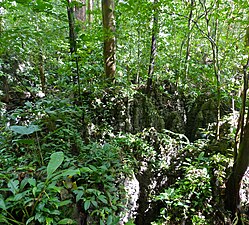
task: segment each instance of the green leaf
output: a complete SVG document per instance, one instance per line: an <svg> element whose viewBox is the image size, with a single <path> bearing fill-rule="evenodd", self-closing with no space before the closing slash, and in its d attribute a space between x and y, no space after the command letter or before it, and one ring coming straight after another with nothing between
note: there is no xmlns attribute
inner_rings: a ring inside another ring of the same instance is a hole
<svg viewBox="0 0 249 225"><path fill-rule="evenodd" d="M76 222L74 220L66 218L67 219L63 219L58 222L58 224L76 224Z"/></svg>
<svg viewBox="0 0 249 225"><path fill-rule="evenodd" d="M86 200L84 203L84 209L87 211L89 209L91 201L90 203L90 200Z"/></svg>
<svg viewBox="0 0 249 225"><path fill-rule="evenodd" d="M33 197L34 196L36 196L37 188L38 187L34 187L32 190Z"/></svg>
<svg viewBox="0 0 249 225"><path fill-rule="evenodd" d="M40 128L36 125L32 125L28 126L10 126L10 130L11 130L16 133L23 135L28 135L40 130Z"/></svg>
<svg viewBox="0 0 249 225"><path fill-rule="evenodd" d="M19 193L14 196L13 201L15 201L16 202L21 200L24 199L25 195L30 191L28 190L27 190L24 192Z"/></svg>
<svg viewBox="0 0 249 225"><path fill-rule="evenodd" d="M77 203L82 197L84 193L81 189L80 191L77 191L76 200Z"/></svg>
<svg viewBox="0 0 249 225"><path fill-rule="evenodd" d="M0 199L0 207L1 209L6 210L6 206L4 200L5 199Z"/></svg>
<svg viewBox="0 0 249 225"><path fill-rule="evenodd" d="M35 216L31 217L27 220L26 225L30 224L35 218L33 217Z"/></svg>
<svg viewBox="0 0 249 225"><path fill-rule="evenodd" d="M135 225L133 221L131 220L130 220L126 223L124 224L126 225Z"/></svg>
<svg viewBox="0 0 249 225"><path fill-rule="evenodd" d="M113 218L112 215L109 215L107 221L107 225L111 225L112 223Z"/></svg>
<svg viewBox="0 0 249 225"><path fill-rule="evenodd" d="M53 220L53 218L46 217L46 225L48 225L52 224Z"/></svg>
<svg viewBox="0 0 249 225"><path fill-rule="evenodd" d="M55 175L52 180L56 180L60 178L60 177L73 176L78 174L78 175L80 174L80 170L78 169L74 170L72 169L69 169L65 170L59 172L61 173L57 175L57 173L53 175Z"/></svg>
<svg viewBox="0 0 249 225"><path fill-rule="evenodd" d="M80 170L83 174L84 173L92 172L92 170L88 167L81 167Z"/></svg>
<svg viewBox="0 0 249 225"><path fill-rule="evenodd" d="M70 200L63 200L65 201L61 201L57 203L57 207L58 205L59 207L67 205L72 203L72 201Z"/></svg>
<svg viewBox="0 0 249 225"><path fill-rule="evenodd" d="M101 201L106 204L108 203L105 196L103 195L99 195L97 198Z"/></svg>
<svg viewBox="0 0 249 225"><path fill-rule="evenodd" d="M33 178L29 178L28 181L29 184L34 187L35 185L36 187L36 180Z"/></svg>
<svg viewBox="0 0 249 225"><path fill-rule="evenodd" d="M47 174L48 180L54 172L62 163L64 159L64 153L62 152L56 152L51 155L50 160L47 167Z"/></svg>
<svg viewBox="0 0 249 225"><path fill-rule="evenodd" d="M93 205L94 206L97 208L98 207L98 203L95 201L91 201L91 202Z"/></svg>
<svg viewBox="0 0 249 225"><path fill-rule="evenodd" d="M18 143L23 144L32 145L36 142L34 140L30 139L17 139L12 141L15 143Z"/></svg>
<svg viewBox="0 0 249 225"><path fill-rule="evenodd" d="M4 215L0 215L0 220L1 224L10 224Z"/></svg>
<svg viewBox="0 0 249 225"><path fill-rule="evenodd" d="M20 187L20 191L22 191L28 182L28 179L25 177L21 182Z"/></svg>
<svg viewBox="0 0 249 225"><path fill-rule="evenodd" d="M28 3L32 1L30 0L16 0L16 2L24 5L28 4Z"/></svg>
<svg viewBox="0 0 249 225"><path fill-rule="evenodd" d="M10 180L7 185L10 189L10 190L13 194L17 194L16 193L18 189L19 181L17 180Z"/></svg>

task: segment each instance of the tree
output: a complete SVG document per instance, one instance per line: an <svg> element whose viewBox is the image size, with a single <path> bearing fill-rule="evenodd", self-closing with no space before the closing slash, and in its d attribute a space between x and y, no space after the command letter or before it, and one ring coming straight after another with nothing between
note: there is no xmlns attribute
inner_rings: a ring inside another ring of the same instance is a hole
<svg viewBox="0 0 249 225"><path fill-rule="evenodd" d="M225 204L226 209L232 212L232 217L237 216L239 220L238 224L242 224L240 217L240 198L239 194L241 181L249 165L249 110L247 113L247 117L245 122L245 116L246 104L248 85L248 72L247 70L249 66L249 55L246 63L243 67L244 77L244 84L242 96L242 103L238 125L236 135L238 135L240 130L239 147L237 152L237 137L235 137L235 141L234 166L233 164L232 172L229 177L227 181L226 187ZM248 51L249 43L249 28L248 26L246 31L245 46Z"/></svg>
<svg viewBox="0 0 249 225"><path fill-rule="evenodd" d="M93 21L93 11L92 13L94 6L94 1L92 0L88 0L87 10L88 16L88 21L90 25Z"/></svg>
<svg viewBox="0 0 249 225"><path fill-rule="evenodd" d="M73 81L74 85L77 85L78 89L76 95L76 91L74 94L76 97L77 93L79 97L80 95L80 83L79 66L79 62L77 54L77 36L75 28L75 10L73 6L73 4L71 0L67 0L67 10L69 29L69 35L70 51L72 59L75 63L76 70L72 70L73 76ZM78 12L78 19L85 19L84 18L84 9L83 12L80 9Z"/></svg>
<svg viewBox="0 0 249 225"><path fill-rule="evenodd" d="M156 42L157 44L158 26L158 0L154 0L153 6L154 6L153 24L152 33L151 43L151 47L150 60L148 73L147 86L147 91L149 94L149 90L152 83L152 81L154 70L155 59L157 50L156 47L157 49Z"/></svg>
<svg viewBox="0 0 249 225"><path fill-rule="evenodd" d="M87 22L86 21L86 0L81 0L81 5L79 6L75 5L75 10L74 8L75 12L75 15L76 19L77 19L83 23Z"/></svg>
<svg viewBox="0 0 249 225"><path fill-rule="evenodd" d="M116 69L116 58L115 53L116 55L115 48L116 50L115 43L115 29L114 8L114 0L102 0L102 17L103 21L104 37L104 53L103 51L104 57L105 75L109 80L113 80L115 75Z"/></svg>

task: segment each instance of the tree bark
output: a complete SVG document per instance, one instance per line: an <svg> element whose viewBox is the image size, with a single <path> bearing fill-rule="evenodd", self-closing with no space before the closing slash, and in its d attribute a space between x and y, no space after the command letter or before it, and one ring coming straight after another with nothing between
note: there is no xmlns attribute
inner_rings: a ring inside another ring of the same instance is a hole
<svg viewBox="0 0 249 225"><path fill-rule="evenodd" d="M103 49L104 60L105 72L106 78L112 81L114 80L116 70L115 43L115 33L114 35L115 29L114 8L114 0L102 0L102 17L103 21L104 37L104 51Z"/></svg>
<svg viewBox="0 0 249 225"><path fill-rule="evenodd" d="M76 72L74 72L75 70L72 70L73 76L73 83L74 85L78 85L78 89L77 92L74 93L75 97L78 93L78 96L80 96L80 85L79 70L79 66L77 52L76 31L75 33L75 14L73 5L71 0L67 0L68 2L67 10L69 27L69 36L70 52L74 62L75 62L76 70Z"/></svg>
<svg viewBox="0 0 249 225"><path fill-rule="evenodd" d="M184 82L185 82L188 76L189 72L189 64L190 56L191 44L191 40L192 24L193 13L195 2L195 0L191 0L190 7L190 9L188 21L188 28L187 39L187 43L185 59L185 73Z"/></svg>
<svg viewBox="0 0 249 225"><path fill-rule="evenodd" d="M156 47L158 28L158 13L157 6L158 0L154 0L154 4L153 2L154 7L153 24L152 33L151 46L150 61L148 73L148 79L152 80L153 75L154 71L154 67L156 54L157 50Z"/></svg>
<svg viewBox="0 0 249 225"><path fill-rule="evenodd" d="M226 185L225 206L227 210L231 211L233 216L235 216L235 214L239 212L240 196L239 198L240 183L249 164L249 121L247 118L247 122L244 128L244 133L243 138L241 141L239 149L237 158L234 164L232 172L228 180Z"/></svg>
<svg viewBox="0 0 249 225"><path fill-rule="evenodd" d="M83 28L84 26L85 21L86 23L86 0L81 0L81 4L83 4L79 7L77 6L76 5L74 9L75 13L75 18L83 23Z"/></svg>
<svg viewBox="0 0 249 225"><path fill-rule="evenodd" d="M242 103L238 125L235 139L234 162L232 173L228 179L226 186L225 205L226 209L232 212L232 219L237 215L240 222L236 224L243 224L240 221L240 212L239 208L240 204L240 198L239 194L241 181L249 165L249 109L247 115L246 122L244 121L245 116L246 104L248 85L248 74L247 70L249 66L249 55L246 63L243 67L244 79L244 88L242 98ZM246 32L245 47L247 48L249 45L249 26ZM238 129L241 132L239 140L237 139L238 135ZM239 148L237 152L237 143L239 143Z"/></svg>
<svg viewBox="0 0 249 225"><path fill-rule="evenodd" d="M76 41L75 24L75 20L74 9L71 4L71 0L68 0L67 13L68 17L69 29L69 39L70 49L70 53L72 54L76 52Z"/></svg>
<svg viewBox="0 0 249 225"><path fill-rule="evenodd" d="M93 14L92 14L94 2L93 0L88 0L88 8L87 6L88 10L88 21L90 25L93 21Z"/></svg>
<svg viewBox="0 0 249 225"><path fill-rule="evenodd" d="M43 57L42 50L40 50L39 55L39 72L41 84L43 94L44 93L46 93L45 86L46 82L44 68L44 61Z"/></svg>

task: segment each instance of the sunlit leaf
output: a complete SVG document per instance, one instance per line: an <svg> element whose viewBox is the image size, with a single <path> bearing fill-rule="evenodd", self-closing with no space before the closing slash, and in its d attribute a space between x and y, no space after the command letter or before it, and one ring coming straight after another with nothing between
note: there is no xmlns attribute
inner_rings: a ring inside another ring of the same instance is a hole
<svg viewBox="0 0 249 225"><path fill-rule="evenodd" d="M64 159L64 153L62 152L56 152L51 155L50 160L47 167L47 175L49 179L51 176L55 171L62 163Z"/></svg>
<svg viewBox="0 0 249 225"><path fill-rule="evenodd" d="M39 126L35 125L32 125L28 126L10 126L10 130L11 130L16 133L23 135L28 135L40 130Z"/></svg>
<svg viewBox="0 0 249 225"><path fill-rule="evenodd" d="M63 219L58 222L58 224L76 224L76 222L74 220L70 219L66 219L68 218L64 219Z"/></svg>

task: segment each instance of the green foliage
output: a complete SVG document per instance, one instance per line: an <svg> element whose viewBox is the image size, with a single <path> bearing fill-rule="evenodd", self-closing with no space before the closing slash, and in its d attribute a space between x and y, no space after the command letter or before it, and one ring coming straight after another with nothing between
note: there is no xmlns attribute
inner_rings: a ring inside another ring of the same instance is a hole
<svg viewBox="0 0 249 225"><path fill-rule="evenodd" d="M36 171L29 167L25 168L16 168L17 172L13 168L8 171L1 171L1 175L3 179L1 183L0 193L1 199L1 209L2 221L6 221L9 224L13 223L20 224L33 224L34 221L41 224L53 224L57 221L58 223L65 221L67 216L71 216L68 212L68 205L73 204L71 199L63 200L61 199L60 194L62 188L59 184L60 180L68 176L73 176L80 173L80 170L65 169L54 173L62 162L63 153L58 152L52 155L47 167ZM54 163L54 157L60 158L59 163ZM48 172L46 177L45 170L49 171ZM8 173L11 171L12 169L12 173Z"/></svg>
<svg viewBox="0 0 249 225"><path fill-rule="evenodd" d="M163 202L165 207L161 209L161 215L162 219L160 220L163 224L165 222L171 224L170 222L174 221L178 223L184 222L194 224L211 224L214 222L214 218L209 216L214 214L221 209L214 207L214 203L220 199L221 190L219 185L223 184L225 180L225 171L229 161L225 156L220 153L216 154L204 152L201 150L208 148L209 144L207 143L203 145L203 141L201 141L195 145L191 145L183 150L190 152L190 157L185 158L182 163L181 168L183 169L182 174L175 183L166 189L156 197L155 195L155 200ZM154 224L161 224L160 221ZM210 151L213 151L211 146ZM195 155L199 153L199 155Z"/></svg>
<svg viewBox="0 0 249 225"><path fill-rule="evenodd" d="M40 130L38 126L36 125L31 125L27 127L23 126L10 126L10 130L11 130L19 134L23 135L27 135L31 134Z"/></svg>
<svg viewBox="0 0 249 225"><path fill-rule="evenodd" d="M47 167L43 167L36 171L30 167L22 168L10 168L7 172L1 171L0 175L2 178L0 189L0 197L1 195L0 207L2 216L1 221L8 221L8 223L14 222L18 224L31 224L35 221L41 224L56 224L75 224L71 218L73 214L73 209L77 209L77 205L82 206L85 212L90 215L102 224L117 224L119 220L119 212L122 207L122 188L118 186L118 180L123 170L121 162L119 159L119 152L117 148L107 144L102 147L96 144L85 146L84 152L82 152L78 159L77 166L74 158L64 158L63 152L56 152L52 154L48 163ZM75 195L76 202L73 200Z"/></svg>
<svg viewBox="0 0 249 225"><path fill-rule="evenodd" d="M232 147L235 130L234 125L221 121L221 139L219 143L211 143L203 140L191 145L184 135L165 130L160 133L154 128L143 129L143 124L147 127L159 125L164 128L162 116L157 113L156 108L160 109L165 117L175 108L170 104L175 103L182 120L169 118L169 123L182 133L188 133L190 116L194 114L195 129L202 130L201 136L213 141L214 131L206 129L207 123L216 121L216 99L221 98L221 115L228 115L232 109L234 114L241 104L240 93L242 82L242 66L246 64L248 53L243 40L248 23L248 1L157 1L158 13L157 56L154 63L153 86L161 92L151 90L150 95L155 96L156 103L144 93L150 60L153 5L151 0L136 0L116 1L116 8L115 12L117 45L116 51L117 61L117 71L114 84L110 87L103 78L104 72L102 50L103 36L100 4L95 4L92 12L86 11L88 16L93 14L93 22L76 20L77 46L77 54L70 55L68 39L67 0L1 0L0 5L0 100L0 155L0 224L74 224L76 219L72 218L73 210L79 209L93 220L88 223L115 225L124 211L125 195L122 179L132 173L139 173L144 167L152 173L165 172L165 179L171 176L162 193L150 193L149 199L165 204L161 211L161 224L167 223L176 224L184 222L191 224L214 224L210 215L216 214L218 206L222 209L220 188L225 182L228 163L232 157ZM218 96L217 79L214 72L214 59L212 44L217 47L217 66L221 75L220 96ZM176 86L171 98L166 85L168 81ZM45 76L45 90L42 90L41 77L42 68ZM166 103L156 96L169 96ZM135 117L141 111L145 114L140 120ZM72 1L72 6L83 6L77 1ZM135 112L135 106L142 98L142 103ZM77 69L79 77L76 83L74 75ZM41 91L45 92L46 97L38 97ZM133 217L127 224L133 224ZM227 132L230 127L233 131Z"/></svg>

